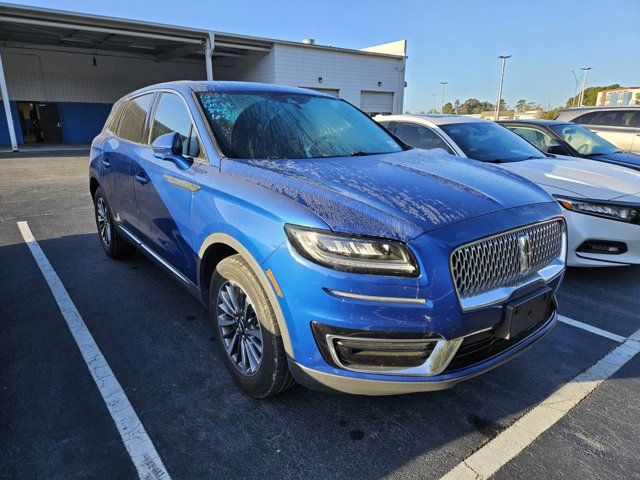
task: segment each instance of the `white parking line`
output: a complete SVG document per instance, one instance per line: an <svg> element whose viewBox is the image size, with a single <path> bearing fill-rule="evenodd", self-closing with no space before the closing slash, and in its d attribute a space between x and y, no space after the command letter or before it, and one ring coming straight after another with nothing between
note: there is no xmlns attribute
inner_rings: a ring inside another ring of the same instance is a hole
<svg viewBox="0 0 640 480"><path fill-rule="evenodd" d="M478 450L447 473L441 480L487 479L514 458L544 432L556 423L603 382L634 357L640 350L640 330L639 330L590 368L567 383Z"/></svg>
<svg viewBox="0 0 640 480"><path fill-rule="evenodd" d="M169 480L170 477L151 440L120 385L59 278L31 232L27 222L21 221L17 223L21 233L45 279L70 330L105 403L113 419L140 478L147 480L158 479Z"/></svg>
<svg viewBox="0 0 640 480"><path fill-rule="evenodd" d="M562 315L558 315L558 320L564 323L590 332L612 340L622 344L627 339L622 336L599 328L567 317Z"/></svg>

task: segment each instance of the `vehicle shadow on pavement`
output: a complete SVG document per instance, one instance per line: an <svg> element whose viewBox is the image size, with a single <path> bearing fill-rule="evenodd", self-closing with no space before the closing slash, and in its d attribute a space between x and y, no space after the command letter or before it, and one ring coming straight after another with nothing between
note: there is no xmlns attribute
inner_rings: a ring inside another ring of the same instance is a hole
<svg viewBox="0 0 640 480"><path fill-rule="evenodd" d="M599 360L616 345L611 341L562 324L544 340L514 361L447 391L389 397L360 397L311 391L299 386L277 397L260 401L246 397L232 381L215 349L214 331L205 309L176 282L139 253L124 261L109 260L103 252L94 233L42 240L38 242L58 274L145 427L173 478L202 478L214 476L229 478L280 478L323 477L378 478L389 476L439 477L563 384ZM0 247L0 265L12 265L3 280L0 300L11 302L11 276L35 267L24 243ZM7 346L4 386L29 381L26 376L12 377L12 362L24 362L29 353L14 341ZM31 323L42 322L42 329L64 329L65 324L50 320L60 314L50 300ZM33 311L14 307L0 331L3 336L26 320L20 315L33 315ZM570 288L578 289L578 277L595 285L601 273L570 273L566 281ZM31 448L18 437L5 440L17 443L6 460L12 463ZM27 292L35 301L50 294L46 287ZM51 405L46 421L56 423L55 414L63 405ZM78 354L69 347L68 362L78 362ZM43 461L43 476L50 472L51 464ZM47 357L47 345L38 354ZM74 448L71 443L58 448ZM51 399L63 402L64 396Z"/></svg>

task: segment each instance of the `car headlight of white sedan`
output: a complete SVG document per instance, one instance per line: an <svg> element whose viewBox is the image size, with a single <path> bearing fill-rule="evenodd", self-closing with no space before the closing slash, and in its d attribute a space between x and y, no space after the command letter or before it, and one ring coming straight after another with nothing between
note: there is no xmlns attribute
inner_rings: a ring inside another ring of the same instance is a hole
<svg viewBox="0 0 640 480"><path fill-rule="evenodd" d="M640 205L627 204L622 202L613 202L575 198L557 195L553 197L559 202L561 206L568 210L589 215L591 215L629 223L640 223Z"/></svg>

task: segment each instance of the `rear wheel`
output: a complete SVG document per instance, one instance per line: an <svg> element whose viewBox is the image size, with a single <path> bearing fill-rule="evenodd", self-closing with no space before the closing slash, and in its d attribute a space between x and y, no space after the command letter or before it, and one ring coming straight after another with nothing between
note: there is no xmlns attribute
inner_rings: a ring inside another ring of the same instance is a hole
<svg viewBox="0 0 640 480"><path fill-rule="evenodd" d="M240 387L247 393L256 398L264 398L278 394L293 384L293 380L289 371L283 343L272 306L265 291L256 275L246 261L238 254L222 260L218 265L212 277L209 292L209 308L212 319L217 331L216 341L226 367Z"/></svg>
<svg viewBox="0 0 640 480"><path fill-rule="evenodd" d="M129 255L134 249L116 229L110 206L102 188L99 186L94 195L94 208L96 223L98 229L99 239L102 247L108 256L115 259L123 258Z"/></svg>

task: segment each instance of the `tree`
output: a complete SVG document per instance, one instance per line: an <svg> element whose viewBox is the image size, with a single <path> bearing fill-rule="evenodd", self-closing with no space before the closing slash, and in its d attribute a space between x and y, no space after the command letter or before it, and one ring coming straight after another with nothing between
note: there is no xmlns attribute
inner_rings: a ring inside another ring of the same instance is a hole
<svg viewBox="0 0 640 480"><path fill-rule="evenodd" d="M527 102L525 99L521 99L516 102L516 110L519 112L525 112L527 109Z"/></svg>
<svg viewBox="0 0 640 480"><path fill-rule="evenodd" d="M453 114L454 112L454 108L451 102L448 102L443 106L442 113L447 114Z"/></svg>
<svg viewBox="0 0 640 480"><path fill-rule="evenodd" d="M460 107L460 102L457 98L454 103L454 110L457 115Z"/></svg>
<svg viewBox="0 0 640 480"><path fill-rule="evenodd" d="M614 85L589 87L585 89L583 103L583 105L588 106L593 106L596 104L597 96L598 91L606 90L611 90L620 88L620 84L612 84ZM566 103L566 107L570 108L574 106L579 106L579 93L576 97L573 96L568 99Z"/></svg>

